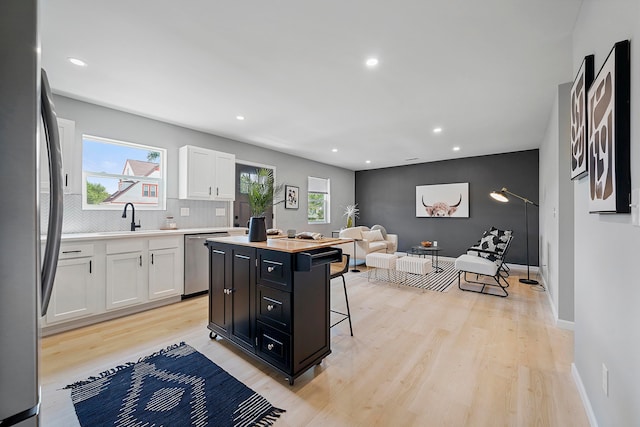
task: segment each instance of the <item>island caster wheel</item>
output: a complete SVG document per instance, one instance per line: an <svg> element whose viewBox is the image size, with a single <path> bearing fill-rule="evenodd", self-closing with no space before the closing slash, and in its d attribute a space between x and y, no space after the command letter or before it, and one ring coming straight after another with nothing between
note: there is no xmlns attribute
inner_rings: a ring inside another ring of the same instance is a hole
<svg viewBox="0 0 640 427"><path fill-rule="evenodd" d="M210 332L209 337L210 335L210 339L214 340L217 339L218 335L216 333L212 332Z"/></svg>

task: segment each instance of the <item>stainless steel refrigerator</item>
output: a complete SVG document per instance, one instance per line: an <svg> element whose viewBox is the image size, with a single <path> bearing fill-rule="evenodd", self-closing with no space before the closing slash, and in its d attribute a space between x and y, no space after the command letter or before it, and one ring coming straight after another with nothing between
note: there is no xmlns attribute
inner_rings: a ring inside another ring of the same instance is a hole
<svg viewBox="0 0 640 427"><path fill-rule="evenodd" d="M39 319L46 311L56 269L62 222L62 190L61 153L56 119L46 75L40 68L40 47L38 35L38 0L0 0L0 256L0 426L38 426L40 396L38 380L39 346ZM41 255L39 189L39 138L46 138L49 154L50 186L50 215L46 232L46 248ZM44 135L39 135L40 120L44 120Z"/></svg>

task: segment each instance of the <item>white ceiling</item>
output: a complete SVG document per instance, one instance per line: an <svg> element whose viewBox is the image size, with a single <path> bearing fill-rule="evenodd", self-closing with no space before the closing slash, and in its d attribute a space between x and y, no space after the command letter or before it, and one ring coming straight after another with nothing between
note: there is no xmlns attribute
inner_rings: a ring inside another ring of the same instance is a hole
<svg viewBox="0 0 640 427"><path fill-rule="evenodd" d="M536 148L541 145L558 84L572 80L571 34L582 0L225 0L47 0L41 2L42 61L55 93L354 170L360 170ZM84 69L68 63L67 57L77 57L89 63ZM368 69L363 62L372 55L380 60L376 69ZM441 134L431 132L437 126L444 128ZM236 119L237 114L247 117L243 122Z"/></svg>

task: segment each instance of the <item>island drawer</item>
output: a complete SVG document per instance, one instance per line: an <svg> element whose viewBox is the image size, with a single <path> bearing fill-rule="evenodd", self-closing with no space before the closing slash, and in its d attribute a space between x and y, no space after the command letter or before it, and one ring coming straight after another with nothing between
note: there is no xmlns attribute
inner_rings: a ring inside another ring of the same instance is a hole
<svg viewBox="0 0 640 427"><path fill-rule="evenodd" d="M297 253L296 254L296 262L295 271L309 271L316 266L341 261L342 257L342 252L341 248L329 247L327 248L323 248Z"/></svg>
<svg viewBox="0 0 640 427"><path fill-rule="evenodd" d="M258 321L257 323L258 353L261 357L273 364L275 366L285 371L290 371L290 362L291 340L289 335L268 326Z"/></svg>
<svg viewBox="0 0 640 427"><path fill-rule="evenodd" d="M264 285L275 287L275 288L290 291L291 289L292 277L291 254L284 252L265 250L258 250L258 283Z"/></svg>
<svg viewBox="0 0 640 427"><path fill-rule="evenodd" d="M258 319L265 323L277 328L286 332L290 332L291 328L291 314L290 293L264 286L258 284Z"/></svg>

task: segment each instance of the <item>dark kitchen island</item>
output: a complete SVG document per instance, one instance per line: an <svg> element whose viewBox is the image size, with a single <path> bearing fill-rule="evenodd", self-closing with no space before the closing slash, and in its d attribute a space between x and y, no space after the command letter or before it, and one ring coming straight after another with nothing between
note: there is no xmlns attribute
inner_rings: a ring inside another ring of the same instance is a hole
<svg viewBox="0 0 640 427"><path fill-rule="evenodd" d="M343 239L305 240L284 238L270 239L265 242L249 242L245 235L207 239L205 244L209 250L209 325L211 339L223 337L252 356L264 362L285 375L292 386L295 378L330 354L330 272L329 263L341 260L342 250L333 246L351 241Z"/></svg>

